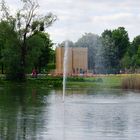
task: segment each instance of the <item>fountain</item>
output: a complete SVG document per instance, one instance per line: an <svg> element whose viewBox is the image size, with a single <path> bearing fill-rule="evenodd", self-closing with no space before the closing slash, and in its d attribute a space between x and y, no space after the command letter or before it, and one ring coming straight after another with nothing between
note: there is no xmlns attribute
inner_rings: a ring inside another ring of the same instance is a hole
<svg viewBox="0 0 140 140"><path fill-rule="evenodd" d="M67 62L68 56L67 58L68 54L68 41L65 41L64 48L64 53L63 66L63 103L65 99L65 92L66 86L66 82L67 68Z"/></svg>

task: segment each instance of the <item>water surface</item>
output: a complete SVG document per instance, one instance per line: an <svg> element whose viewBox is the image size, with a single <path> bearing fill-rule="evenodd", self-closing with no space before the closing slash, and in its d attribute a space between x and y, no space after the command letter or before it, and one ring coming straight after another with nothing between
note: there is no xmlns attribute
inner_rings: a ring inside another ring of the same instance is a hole
<svg viewBox="0 0 140 140"><path fill-rule="evenodd" d="M44 87L37 88L20 86L10 86L6 87L0 87L0 139L3 140L94 140L138 140L140 137L140 93L131 91L126 91L115 89L106 90L104 89L96 91L93 89L84 88L82 89L67 89L66 93L65 102L62 102L62 91L60 90L48 89Z"/></svg>

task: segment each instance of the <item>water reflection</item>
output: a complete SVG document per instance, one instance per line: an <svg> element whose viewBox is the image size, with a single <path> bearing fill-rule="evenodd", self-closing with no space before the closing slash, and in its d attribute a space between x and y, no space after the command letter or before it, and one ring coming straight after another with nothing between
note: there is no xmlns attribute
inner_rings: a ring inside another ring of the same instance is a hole
<svg viewBox="0 0 140 140"><path fill-rule="evenodd" d="M23 86L9 86L11 87L4 88L1 90L0 95L0 139L5 140L5 139L9 140L12 139L16 140L23 139L32 139L30 138L36 139L36 134L38 134L39 133L42 126L43 123L44 125L44 117L43 119L44 109L46 112L46 104L44 100L45 96L48 96L49 92L50 91L44 90L40 90L33 88L26 88Z"/></svg>
<svg viewBox="0 0 140 140"><path fill-rule="evenodd" d="M43 87L38 88L34 87L28 87L21 85L17 86L9 86L5 89L4 87L0 89L0 140L12 140L10 139L18 140L71 140L124 140L137 140L140 136L140 109L140 94L129 91L113 90L99 90L99 91L92 89L67 89L67 95L65 99L65 103L62 102L62 90L49 90Z"/></svg>

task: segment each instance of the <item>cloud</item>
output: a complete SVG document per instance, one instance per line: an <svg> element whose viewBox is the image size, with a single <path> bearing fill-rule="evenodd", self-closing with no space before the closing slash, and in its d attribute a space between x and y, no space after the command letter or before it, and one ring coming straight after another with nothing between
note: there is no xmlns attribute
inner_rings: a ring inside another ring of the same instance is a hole
<svg viewBox="0 0 140 140"><path fill-rule="evenodd" d="M40 7L39 11L44 14L48 13L50 11L58 16L58 21L55 22L53 26L47 29L46 31L50 33L51 36L54 41L55 42L59 43L68 38L73 41L75 41L79 38L86 32L91 32L99 35L106 29L112 29L116 28L120 26L124 26L128 32L131 39L132 40L136 35L140 34L140 30L139 26L140 20L140 8L139 10L140 1L138 0L106 0L39 0ZM7 0L7 1L13 9L17 9L17 5L19 8L18 0Z"/></svg>
<svg viewBox="0 0 140 140"><path fill-rule="evenodd" d="M116 25L125 25L134 23L134 20L132 20L137 18L138 17L130 13L119 13L117 14L105 15L99 16L95 16L91 17L91 21L93 24L96 23L101 23L103 25L107 25L107 24L111 26Z"/></svg>

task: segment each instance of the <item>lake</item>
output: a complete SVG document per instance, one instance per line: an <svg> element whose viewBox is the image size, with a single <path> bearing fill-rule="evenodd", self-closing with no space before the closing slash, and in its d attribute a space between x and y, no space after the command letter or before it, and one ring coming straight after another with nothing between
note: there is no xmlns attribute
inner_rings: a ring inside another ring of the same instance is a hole
<svg viewBox="0 0 140 140"><path fill-rule="evenodd" d="M0 140L138 140L140 137L140 93L137 91L128 91L117 89L103 89L97 90L90 88L70 88L66 90L65 102L62 102L62 89L49 89L45 87L28 87L21 85L13 85L5 87L0 86Z"/></svg>

